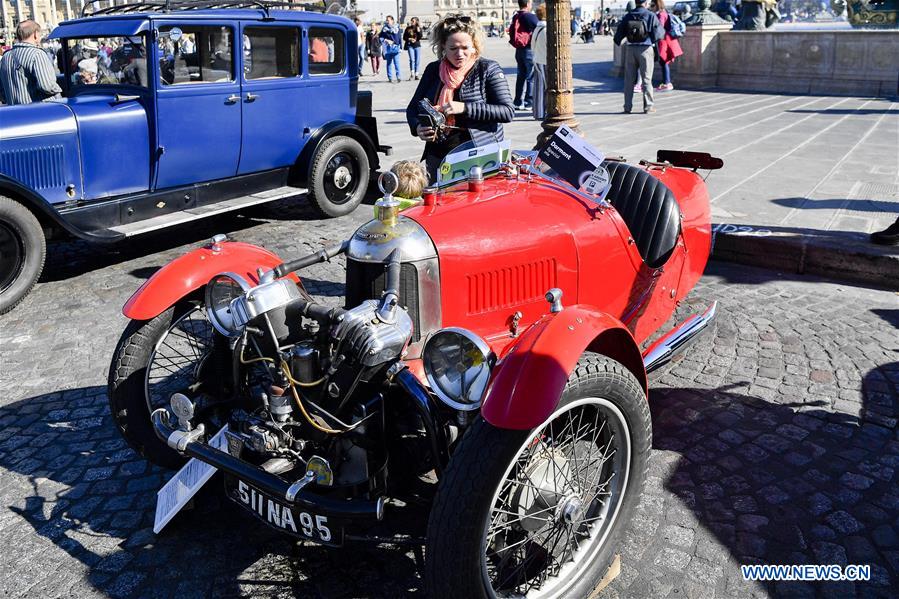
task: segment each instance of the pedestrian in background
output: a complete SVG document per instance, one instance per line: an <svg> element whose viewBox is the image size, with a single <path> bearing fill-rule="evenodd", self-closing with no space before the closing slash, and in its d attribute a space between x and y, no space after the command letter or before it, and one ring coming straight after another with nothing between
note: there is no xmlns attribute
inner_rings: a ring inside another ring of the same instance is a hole
<svg viewBox="0 0 899 599"><path fill-rule="evenodd" d="M547 50L546 7L545 3L537 7L535 13L538 19L538 24L531 37L534 64L533 87L533 115L536 120L542 121L545 115L546 66L547 62Z"/></svg>
<svg viewBox="0 0 899 599"><path fill-rule="evenodd" d="M402 37L399 28L396 24L393 16L388 15L379 35L382 46L382 52L386 62L388 79L389 82L399 83L401 79L401 70L399 57L402 45Z"/></svg>
<svg viewBox="0 0 899 599"><path fill-rule="evenodd" d="M358 57L359 75L363 75L363 68L367 52L366 35L364 27L361 20L357 16L354 21L357 31Z"/></svg>
<svg viewBox="0 0 899 599"><path fill-rule="evenodd" d="M371 74L374 76L378 75L380 70L382 54L382 46L379 34L380 23L372 23L371 29L366 35L368 55L370 59L373 73Z"/></svg>
<svg viewBox="0 0 899 599"><path fill-rule="evenodd" d="M510 43L515 49L515 55L517 66L516 88L514 101L515 107L519 110L523 110L531 106L532 98L533 54L531 43L531 36L538 23L537 16L530 12L531 0L518 0L519 10L513 15L509 29Z"/></svg>
<svg viewBox="0 0 899 599"><path fill-rule="evenodd" d="M657 46L658 59L662 72L662 82L657 89L659 91L669 91L675 89L671 81L670 65L675 59L684 53L679 43L678 39L671 35L670 27L671 17L666 8L664 0L652 0L650 8L656 15L664 32L663 38L658 41Z"/></svg>
<svg viewBox="0 0 899 599"><path fill-rule="evenodd" d="M28 104L48 100L59 96L62 90L56 81L56 69L47 54L40 46L41 26L32 19L20 22L16 29L16 41L11 49L0 58L0 102L10 105Z"/></svg>
<svg viewBox="0 0 899 599"><path fill-rule="evenodd" d="M646 0L635 0L635 9L623 17L616 31L614 42L619 45L626 39L627 45L624 51L624 113L631 113L632 109L634 89L630 84L639 72L642 83L643 103L643 113L655 113L652 80L655 43L662 39L665 34L656 15L645 8Z"/></svg>
<svg viewBox="0 0 899 599"><path fill-rule="evenodd" d="M404 45L409 55L410 73L409 80L419 79L421 48L421 42L423 34L417 17L412 17L409 24L404 31L403 36Z"/></svg>

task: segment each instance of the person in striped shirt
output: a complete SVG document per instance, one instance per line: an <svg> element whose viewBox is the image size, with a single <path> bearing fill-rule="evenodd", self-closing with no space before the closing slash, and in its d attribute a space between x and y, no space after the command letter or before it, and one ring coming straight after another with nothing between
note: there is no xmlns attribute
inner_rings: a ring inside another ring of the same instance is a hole
<svg viewBox="0 0 899 599"><path fill-rule="evenodd" d="M18 24L16 31L16 41L11 49L0 57L0 102L10 105L27 104L39 102L58 97L62 91L56 80L56 70L48 55L40 48L41 26L33 20L26 20Z"/></svg>

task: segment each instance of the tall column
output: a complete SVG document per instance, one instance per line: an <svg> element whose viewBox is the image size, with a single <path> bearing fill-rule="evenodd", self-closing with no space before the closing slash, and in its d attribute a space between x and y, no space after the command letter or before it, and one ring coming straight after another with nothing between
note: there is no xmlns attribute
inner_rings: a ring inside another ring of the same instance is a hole
<svg viewBox="0 0 899 599"><path fill-rule="evenodd" d="M0 16L2 16L2 26L0 26L0 33L6 34L11 28L11 24L7 7L6 0L0 0L0 12L1 10Z"/></svg>
<svg viewBox="0 0 899 599"><path fill-rule="evenodd" d="M542 145L552 136L559 127L566 125L577 131L578 123L574 118L573 103L573 81L570 45L570 28L571 12L569 0L547 0L547 61L546 70L547 86L545 118L542 125L543 130L537 139L537 144Z"/></svg>
<svg viewBox="0 0 899 599"><path fill-rule="evenodd" d="M65 17L68 21L74 18L74 15L72 14L71 5L71 0L65 0Z"/></svg>
<svg viewBox="0 0 899 599"><path fill-rule="evenodd" d="M15 4L16 14L16 20L17 24L22 22L25 18L23 11L23 0L14 0Z"/></svg>

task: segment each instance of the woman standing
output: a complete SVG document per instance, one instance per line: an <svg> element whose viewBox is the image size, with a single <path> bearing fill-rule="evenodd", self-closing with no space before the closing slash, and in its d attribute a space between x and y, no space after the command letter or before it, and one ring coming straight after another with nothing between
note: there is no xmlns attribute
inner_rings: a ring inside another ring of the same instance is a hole
<svg viewBox="0 0 899 599"><path fill-rule="evenodd" d="M538 19L538 24L532 33L531 44L534 60L534 77L533 104L532 108L534 119L542 121L544 117L545 111L546 72L547 56L546 6L545 2L536 8L535 13Z"/></svg>
<svg viewBox="0 0 899 599"><path fill-rule="evenodd" d="M503 140L502 123L512 122L515 114L509 87L501 66L495 61L483 57L484 36L481 26L469 16L449 15L433 26L431 44L439 59L426 66L414 95L407 108L406 114L411 133L426 142L423 156L431 182L436 181L437 169L443 157L455 147L467 141L488 142ZM439 111L446 115L448 124L454 127L446 138L437 139L437 132L433 128L419 125L419 101L425 98Z"/></svg>
<svg viewBox="0 0 899 599"><path fill-rule="evenodd" d="M399 28L395 22L393 16L387 15L386 22L379 35L382 45L383 53L387 66L388 81L391 82L399 83L401 78L401 72L399 55L401 49L402 39Z"/></svg>
<svg viewBox="0 0 899 599"><path fill-rule="evenodd" d="M405 29L403 35L404 46L409 55L410 75L409 79L419 79L419 70L420 64L422 31L417 17L412 17L409 24Z"/></svg>
<svg viewBox="0 0 899 599"><path fill-rule="evenodd" d="M658 55L658 60L661 66L663 81L656 89L659 91L669 91L674 89L673 84L671 82L670 65L677 57L682 55L683 51L677 39L670 34L670 16L666 9L664 0L653 0L650 5L650 9L657 14L660 24L665 32L664 38L658 41L657 49Z"/></svg>
<svg viewBox="0 0 899 599"><path fill-rule="evenodd" d="M382 49L381 40L379 34L379 23L372 23L371 29L366 35L366 45L374 76L379 74L381 63Z"/></svg>

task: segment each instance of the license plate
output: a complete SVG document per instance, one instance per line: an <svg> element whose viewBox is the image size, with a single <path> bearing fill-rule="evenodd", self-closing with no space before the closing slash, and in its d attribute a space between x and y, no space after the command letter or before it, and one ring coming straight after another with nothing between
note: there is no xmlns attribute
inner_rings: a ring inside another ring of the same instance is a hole
<svg viewBox="0 0 899 599"><path fill-rule="evenodd" d="M275 529L300 538L334 546L342 545L344 533L343 527L326 516L292 507L273 497L230 475L225 475L225 487L228 497L248 510Z"/></svg>

